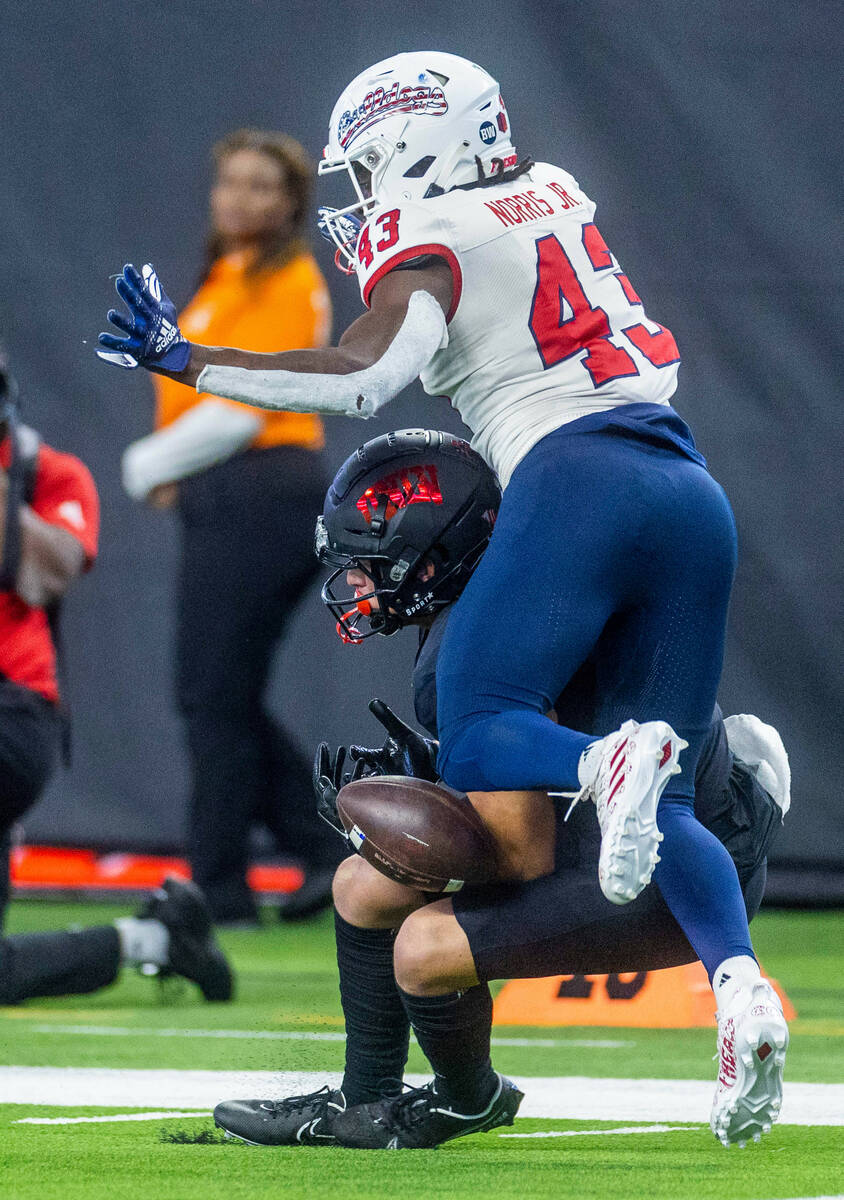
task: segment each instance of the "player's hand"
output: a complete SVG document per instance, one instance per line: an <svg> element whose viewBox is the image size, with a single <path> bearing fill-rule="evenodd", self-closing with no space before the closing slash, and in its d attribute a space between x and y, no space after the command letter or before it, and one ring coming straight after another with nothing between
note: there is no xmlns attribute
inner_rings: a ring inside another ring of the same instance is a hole
<svg viewBox="0 0 844 1200"><path fill-rule="evenodd" d="M317 814L348 841L348 836L337 811L337 796L341 788L354 779L360 778L367 773L365 762L355 762L350 770L344 770L347 760L347 750L345 746L340 745L332 758L328 743L323 742L317 748L313 766L312 783L317 802Z"/></svg>
<svg viewBox="0 0 844 1200"><path fill-rule="evenodd" d="M153 266L147 262L139 273L132 264L126 264L115 282L116 290L128 309L128 314L114 309L109 310L107 320L124 334L121 338L109 332L100 333L98 340L103 349L96 352L103 361L131 370L140 365L177 373L187 367L192 347L180 332L175 306L163 290Z"/></svg>
<svg viewBox="0 0 844 1200"><path fill-rule="evenodd" d="M146 502L150 507L160 510L168 510L174 508L179 502L179 485L176 481L157 485L150 490L146 497Z"/></svg>
<svg viewBox="0 0 844 1200"><path fill-rule="evenodd" d="M349 749L350 757L357 762L365 763L370 773L411 776L437 783L440 777L436 768L438 743L419 734L402 721L382 700L376 698L369 702L370 711L383 726L388 736L382 747L375 749L352 745Z"/></svg>

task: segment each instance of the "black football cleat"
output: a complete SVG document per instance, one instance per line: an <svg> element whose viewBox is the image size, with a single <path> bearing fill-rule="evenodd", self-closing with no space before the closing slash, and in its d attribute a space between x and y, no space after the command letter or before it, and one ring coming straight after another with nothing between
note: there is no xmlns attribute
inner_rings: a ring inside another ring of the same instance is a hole
<svg viewBox="0 0 844 1200"><path fill-rule="evenodd" d="M338 1144L348 1148L379 1149L431 1148L458 1137L490 1130L498 1126L512 1125L524 1094L508 1079L498 1075L498 1085L485 1110L475 1114L461 1114L441 1105L432 1082L419 1089L411 1088L397 1097L352 1107L335 1119L332 1132Z"/></svg>
<svg viewBox="0 0 844 1200"><path fill-rule="evenodd" d="M274 1101L248 1100L221 1101L214 1109L214 1123L225 1132L225 1136L258 1146L309 1145L337 1145L332 1129L335 1118L347 1110L342 1091L333 1090L325 1086L316 1092Z"/></svg>
<svg viewBox="0 0 844 1200"><path fill-rule="evenodd" d="M194 883L169 876L146 902L136 915L140 919L156 919L167 928L169 935L169 962L158 971L161 979L178 974L197 984L206 1000L222 1002L232 1000L234 992L234 976L229 964L213 935L211 914L202 892Z"/></svg>

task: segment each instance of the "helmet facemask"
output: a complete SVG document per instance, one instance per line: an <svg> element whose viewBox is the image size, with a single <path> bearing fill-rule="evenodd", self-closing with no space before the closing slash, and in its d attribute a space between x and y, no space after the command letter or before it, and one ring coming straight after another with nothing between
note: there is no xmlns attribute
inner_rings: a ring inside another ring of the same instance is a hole
<svg viewBox="0 0 844 1200"><path fill-rule="evenodd" d="M373 558L361 559L349 556L334 571L325 582L321 590L321 600L336 619L337 633L346 644L359 644L364 640L376 634L388 636L398 631L403 623L390 607L396 588L387 586L385 582L392 565L387 558ZM351 570L359 571L372 581L371 590L361 592L357 589L351 594L338 595L334 585ZM368 622L368 630L361 627L364 620Z"/></svg>
<svg viewBox="0 0 844 1200"><path fill-rule="evenodd" d="M336 247L335 261L339 268L349 274L355 270L355 252L360 231L378 205L378 190L389 161L398 149L403 149L403 143L394 144L384 137L375 137L356 150L353 158L344 155L334 158L325 158L318 164L318 174L324 175L345 171L352 183L356 198L353 203L338 209L323 207L319 209L319 229Z"/></svg>

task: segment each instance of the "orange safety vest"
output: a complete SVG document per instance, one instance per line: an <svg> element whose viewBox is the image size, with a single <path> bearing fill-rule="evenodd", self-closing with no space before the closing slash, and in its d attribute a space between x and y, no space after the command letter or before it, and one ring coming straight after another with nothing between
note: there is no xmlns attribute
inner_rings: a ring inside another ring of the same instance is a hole
<svg viewBox="0 0 844 1200"><path fill-rule="evenodd" d="M239 252L217 259L204 283L180 315L180 327L188 339L202 345L227 346L264 353L327 346L331 329L331 303L326 283L313 257L306 252L280 267L249 276L245 273L250 258L247 252ZM262 428L249 445L259 448L288 444L319 451L325 443L322 420L314 414L252 409L262 420ZM166 427L209 396L174 380L157 374L154 378L157 403L156 428Z"/></svg>

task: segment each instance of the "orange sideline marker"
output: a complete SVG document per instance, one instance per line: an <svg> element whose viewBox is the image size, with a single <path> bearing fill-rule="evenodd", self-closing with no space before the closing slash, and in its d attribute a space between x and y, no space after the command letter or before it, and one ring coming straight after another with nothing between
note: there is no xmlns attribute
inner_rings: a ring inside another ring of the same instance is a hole
<svg viewBox="0 0 844 1200"><path fill-rule="evenodd" d="M651 972L628 973L617 975L563 976L509 981L495 999L493 1023L499 1025L541 1026L619 1026L653 1028L715 1027L715 1003L703 965L698 961L693 964ZM797 1016L794 1007L776 980L770 979L782 1002L785 1016L789 1020Z"/></svg>

